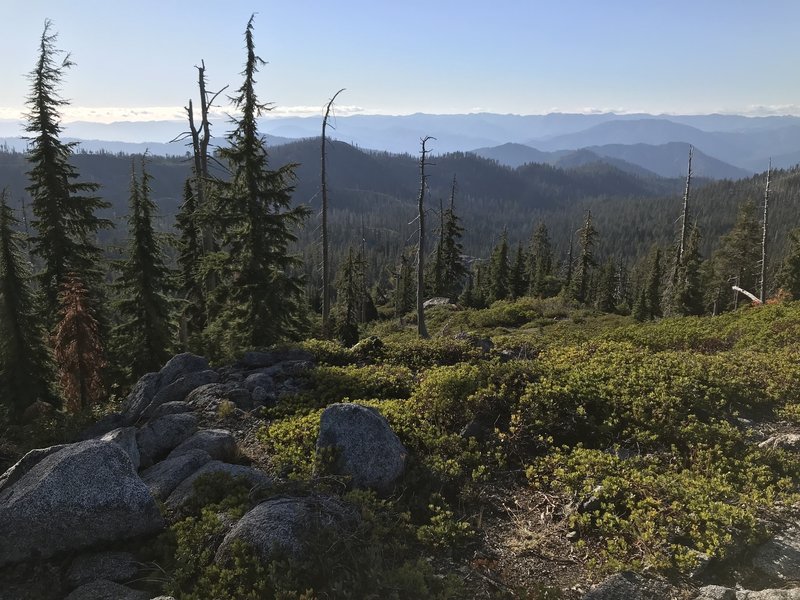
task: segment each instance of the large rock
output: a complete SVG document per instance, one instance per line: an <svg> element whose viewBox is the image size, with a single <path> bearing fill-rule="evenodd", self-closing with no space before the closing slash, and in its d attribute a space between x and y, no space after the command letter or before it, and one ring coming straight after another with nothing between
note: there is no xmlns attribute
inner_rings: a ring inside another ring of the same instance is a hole
<svg viewBox="0 0 800 600"><path fill-rule="evenodd" d="M150 600L151 596L149 593L133 589L108 580L98 580L82 586L68 595L64 600Z"/></svg>
<svg viewBox="0 0 800 600"><path fill-rule="evenodd" d="M140 475L143 482L147 485L154 497L161 501L165 500L180 483L205 464L211 461L211 456L203 450L197 449L191 449L177 456L168 458L143 471Z"/></svg>
<svg viewBox="0 0 800 600"><path fill-rule="evenodd" d="M151 493L136 473L129 457L118 444L99 440L90 440L69 445L45 457L14 484L0 492L0 567L36 556L48 557L63 551L83 549L102 542L116 541L157 532L163 528L164 522Z"/></svg>
<svg viewBox="0 0 800 600"><path fill-rule="evenodd" d="M184 401L190 393L197 388L209 384L219 382L219 375L216 371L210 370L191 372L179 377L167 386L161 386L144 412L145 417L151 417L159 407L167 403L179 401Z"/></svg>
<svg viewBox="0 0 800 600"><path fill-rule="evenodd" d="M129 552L98 552L81 555L74 559L66 575L67 581L71 587L78 587L97 580L107 580L115 582L123 582L133 579L139 570L139 564L135 557Z"/></svg>
<svg viewBox="0 0 800 600"><path fill-rule="evenodd" d="M137 433L137 442L140 454L142 468L147 468L191 436L197 430L197 417L189 413L165 415L149 423L140 429Z"/></svg>
<svg viewBox="0 0 800 600"><path fill-rule="evenodd" d="M678 600L681 596L675 588L665 581L647 577L631 572L623 572L612 575L583 596L583 600Z"/></svg>
<svg viewBox="0 0 800 600"><path fill-rule="evenodd" d="M800 582L800 524L795 523L777 534L774 538L757 548L753 556L752 562L753 566L770 585L784 585L791 582Z"/></svg>
<svg viewBox="0 0 800 600"><path fill-rule="evenodd" d="M182 353L171 358L162 368L158 374L158 388L161 389L168 386L181 377L191 373L209 370L210 366L206 358L189 353Z"/></svg>
<svg viewBox="0 0 800 600"><path fill-rule="evenodd" d="M140 455L137 440L137 431L135 427L125 427L111 431L100 438L101 440L115 443L121 447L128 455L133 465L135 470L138 470L140 465Z"/></svg>
<svg viewBox="0 0 800 600"><path fill-rule="evenodd" d="M21 459L0 476L0 492L5 488L10 486L20 479L37 464L46 457L66 447L68 445L62 444L44 448L34 449L25 454Z"/></svg>
<svg viewBox="0 0 800 600"><path fill-rule="evenodd" d="M319 436L317 442L317 452L332 451L335 458L332 468L336 474L351 476L354 487L373 489L381 493L388 493L403 474L405 470L408 453L385 419L376 409L349 403L331 405L322 413Z"/></svg>
<svg viewBox="0 0 800 600"><path fill-rule="evenodd" d="M236 459L237 453L237 444L235 438L229 431L222 429L204 429L196 432L170 452L168 458L176 457L191 450L198 449L202 450L208 453L212 459L219 460L225 462L231 462Z"/></svg>
<svg viewBox="0 0 800 600"><path fill-rule="evenodd" d="M736 591L732 589L715 585L711 585L698 589L699 595L696 596L694 600L736 600Z"/></svg>
<svg viewBox="0 0 800 600"><path fill-rule="evenodd" d="M302 555L305 544L311 534L326 528L335 528L340 531L351 529L358 523L358 515L354 509L335 498L324 496L312 496L299 498L283 497L270 499L253 508L241 518L226 536L217 551L215 559L219 564L225 564L231 557L231 549L235 541L240 540L253 547L264 560L268 560L276 552L284 552L296 557Z"/></svg>
<svg viewBox="0 0 800 600"><path fill-rule="evenodd" d="M194 482L201 476L216 473L225 473L231 476L244 478L252 487L262 486L267 487L273 483L272 479L263 472L247 466L230 464L219 461L210 461L181 482L170 495L165 503L169 510L179 510L190 500L195 496Z"/></svg>
<svg viewBox="0 0 800 600"><path fill-rule="evenodd" d="M261 387L267 390L271 390L274 386L274 382L272 377L270 374L262 372L257 372L249 374L245 379L244 382L245 387L251 392L257 387Z"/></svg>
<svg viewBox="0 0 800 600"><path fill-rule="evenodd" d="M150 404L158 388L159 377L159 373L147 373L139 379L130 392L122 407L122 417L125 425L133 425L141 416Z"/></svg>

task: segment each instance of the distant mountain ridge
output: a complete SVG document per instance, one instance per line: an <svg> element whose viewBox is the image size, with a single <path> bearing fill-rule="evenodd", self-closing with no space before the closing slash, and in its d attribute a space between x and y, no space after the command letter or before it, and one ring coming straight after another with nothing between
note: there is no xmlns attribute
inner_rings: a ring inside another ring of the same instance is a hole
<svg viewBox="0 0 800 600"><path fill-rule="evenodd" d="M611 163L612 158L667 176L677 176L675 151L669 148L656 151L640 145L659 147L670 144L691 144L709 160L705 167L700 159L697 166L706 169L710 177L737 178L764 171L771 157L776 168L790 168L800 161L800 117L790 116L751 117L739 115L669 115L599 113L585 114L553 113L545 115L523 115L484 113L456 114L417 114L395 116L362 114L338 117L331 122L330 136L360 148L417 155L420 137L430 135L436 138L432 145L433 153L465 152L513 144L530 146L544 152L566 152L586 149L604 157L609 164L625 167L621 162ZM148 148L154 154L183 156L187 149L181 143L167 143L187 128L184 120L166 121L102 123L75 122L64 124L64 136L87 141L81 144L85 150L136 153ZM268 134L268 144L276 146L291 140L320 136L321 118L316 117L265 117L260 121L261 130ZM0 136L19 136L19 123L0 120ZM212 133L222 138L230 126L223 118L212 123ZM502 164L517 164L516 159L496 157ZM537 161L537 157L530 153L524 162Z"/></svg>
<svg viewBox="0 0 800 600"><path fill-rule="evenodd" d="M565 168L578 166L590 162L605 162L625 172L647 176L657 175L665 178L682 177L686 175L688 151L689 144L681 142L670 142L665 144L655 145L639 143L635 144L613 144L586 147L575 150L559 150L547 152L522 144L509 143L494 147L477 149L472 151L476 155L495 160L504 165L514 168L527 163L542 163ZM753 172L718 160L698 150L694 150L693 171L696 176L712 179L739 179L751 176Z"/></svg>

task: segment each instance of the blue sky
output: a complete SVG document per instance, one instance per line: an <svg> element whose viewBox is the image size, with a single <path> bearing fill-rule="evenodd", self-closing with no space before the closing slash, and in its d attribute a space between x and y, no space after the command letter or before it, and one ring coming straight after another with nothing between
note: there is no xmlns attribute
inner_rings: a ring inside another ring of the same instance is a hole
<svg viewBox="0 0 800 600"><path fill-rule="evenodd" d="M262 69L258 89L262 100L275 102L277 114L318 114L327 98L343 86L339 115L360 112L399 114L416 112L455 113L482 111L525 114L600 111L691 113L722 112L800 114L800 45L796 34L800 18L800 3L795 0L644 0L462 1L440 0L248 1L162 0L2 0L0 34L0 118L11 118L23 108L28 85L24 76L33 66L45 17L52 19L62 49L70 51L77 65L67 74L62 93L73 102L64 120L137 120L177 117L189 97L197 94L193 65L205 58L212 89L228 84L236 88L244 56L242 32L251 13L256 12L256 50L269 64Z"/></svg>

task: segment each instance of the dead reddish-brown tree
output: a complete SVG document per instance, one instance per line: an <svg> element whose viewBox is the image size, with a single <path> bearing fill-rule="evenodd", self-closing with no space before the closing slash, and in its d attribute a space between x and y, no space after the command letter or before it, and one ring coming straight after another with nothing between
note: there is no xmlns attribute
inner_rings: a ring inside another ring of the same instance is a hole
<svg viewBox="0 0 800 600"><path fill-rule="evenodd" d="M59 319L52 336L52 342L57 370L57 380L68 411L75 412L99 402L105 395L103 380L103 373L107 366L98 324L90 304L87 288L75 273L70 273L62 284L59 295Z"/></svg>

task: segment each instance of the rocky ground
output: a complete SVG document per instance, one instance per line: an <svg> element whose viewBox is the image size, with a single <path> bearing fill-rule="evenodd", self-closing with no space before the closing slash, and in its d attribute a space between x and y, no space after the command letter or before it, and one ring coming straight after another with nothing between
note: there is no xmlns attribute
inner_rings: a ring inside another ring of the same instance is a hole
<svg viewBox="0 0 800 600"><path fill-rule="evenodd" d="M242 477L254 490L278 484L256 436L265 410L299 388L302 373L313 364L313 356L301 351L248 353L234 365L213 370L204 358L184 353L173 358L159 372L146 375L133 388L120 413L109 416L87 430L78 442L30 451L0 477L0 599L149 599L152 595L142 590L142 577L153 569L124 547L159 533L196 494L195 481L204 474L222 472ZM534 580L562 590L562 597L589 600L663 600L669 598L707 600L800 600L800 521L795 514L765 545L741 554L734 563L698 572L693 580L675 582L622 571L592 588L585 568L586 550L577 552L546 494L510 488L486 489L487 516L480 519L481 545L467 565L442 564L441 569L456 569L480 598L498 591L522 598L517 589ZM318 447L335 447L338 470L350 477L353 485L386 494L403 475L409 454L377 410L343 402L323 412ZM293 555L303 553L301 532L310 527L332 527L345 530L360 518L334 496L316 495L297 497L285 495L262 502L229 526L214 555L224 565L237 539L253 546L266 562L276 545ZM800 451L800 433L775 426L754 426L754 435L762 436L762 442Z"/></svg>

